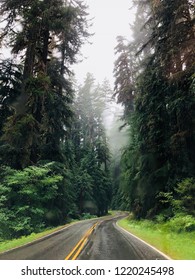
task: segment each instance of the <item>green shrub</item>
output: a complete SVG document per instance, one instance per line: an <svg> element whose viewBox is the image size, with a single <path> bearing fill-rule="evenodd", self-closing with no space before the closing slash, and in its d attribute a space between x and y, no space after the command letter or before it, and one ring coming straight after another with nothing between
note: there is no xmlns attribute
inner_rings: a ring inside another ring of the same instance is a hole
<svg viewBox="0 0 195 280"><path fill-rule="evenodd" d="M190 232L195 230L195 219L194 217L190 215L186 215L182 213L183 214L178 214L172 218L167 222L165 224L165 228L171 231L176 232Z"/></svg>
<svg viewBox="0 0 195 280"><path fill-rule="evenodd" d="M42 166L31 166L22 170L16 170L5 167L1 167L0 202L0 239L8 239L28 235L33 232L39 232L45 227L59 222L63 214L60 208L60 203L65 197L66 193L64 183L64 177L60 174L54 171L51 164L46 164Z"/></svg>
<svg viewBox="0 0 195 280"><path fill-rule="evenodd" d="M83 220L88 219L96 218L97 216L96 215L92 215L89 213L84 213L83 212L82 217Z"/></svg>
<svg viewBox="0 0 195 280"><path fill-rule="evenodd" d="M175 187L176 197L173 201L173 206L176 212L182 212L195 216L195 179L193 178L187 178L178 183L176 189Z"/></svg>

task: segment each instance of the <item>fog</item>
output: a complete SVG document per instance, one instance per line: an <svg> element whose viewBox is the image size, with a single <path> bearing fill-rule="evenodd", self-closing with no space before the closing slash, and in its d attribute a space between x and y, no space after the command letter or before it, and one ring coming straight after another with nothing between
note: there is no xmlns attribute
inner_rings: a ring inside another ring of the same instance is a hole
<svg viewBox="0 0 195 280"><path fill-rule="evenodd" d="M83 81L86 74L88 72L92 73L96 79L100 84L106 77L110 82L112 86L114 82L113 74L113 70L115 58L114 49L116 45L116 37L119 35L129 38L131 38L132 34L130 29L130 25L134 20L134 11L130 9L132 5L132 1L130 0L84 0L88 6L89 19L91 19L92 26L89 30L89 32L94 34L89 40L91 44L86 43L81 49L82 58L82 62L74 66L74 70L76 78L79 82Z"/></svg>
<svg viewBox="0 0 195 280"><path fill-rule="evenodd" d="M81 48L82 62L81 62L74 66L75 78L80 83L82 84L87 72L92 73L97 83L102 83L105 78L109 81L113 91L114 86L114 78L113 76L114 62L116 58L114 49L117 43L116 37L120 35L125 37L131 39L132 35L130 26L134 21L134 10L130 9L132 6L132 0L86 0L85 2L88 6L88 10L89 14L88 18L91 19L92 26L88 31L95 34L89 39L92 44L86 44ZM118 157L122 148L127 144L128 137L126 128L119 132L119 127L123 125L123 123L120 119L123 113L123 108L115 102L111 101L103 115L104 122L111 152L114 157Z"/></svg>
<svg viewBox="0 0 195 280"><path fill-rule="evenodd" d="M132 4L132 0L84 0L88 7L88 18L92 25L89 29L89 32L94 35L89 38L90 43L86 43L81 47L79 60L80 62L72 66L72 68L75 74L75 78L78 84L82 84L87 72L92 73L97 83L102 83L105 78L109 81L113 91L114 86L114 79L113 74L114 62L116 58L114 49L117 43L116 38L119 35L126 37L130 39L132 35L130 27L134 20L134 12L131 8ZM110 102L109 106L105 112L103 117L112 154L117 154L126 143L127 136L126 130L119 132L119 128L123 123L119 120L123 112L123 108L114 102ZM2 59L9 58L12 56L8 48L4 48L1 54Z"/></svg>

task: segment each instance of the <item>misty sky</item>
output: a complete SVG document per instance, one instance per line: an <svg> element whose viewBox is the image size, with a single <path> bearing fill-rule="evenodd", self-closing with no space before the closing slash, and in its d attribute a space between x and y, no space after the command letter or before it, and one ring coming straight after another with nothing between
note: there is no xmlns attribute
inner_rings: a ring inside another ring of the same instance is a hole
<svg viewBox="0 0 195 280"><path fill-rule="evenodd" d="M83 62L80 63L74 66L74 71L76 75L76 78L81 84L87 72L92 73L96 79L96 81L101 83L105 77L109 79L110 83L113 84L113 67L115 59L114 52L114 48L116 45L116 37L119 35L126 36L129 40L131 37L131 32L129 24L133 22L134 18L133 12L129 10L132 5L131 0L86 0L84 1L89 7L88 12L90 13L89 18L93 18L92 21L93 25L88 32L92 33L96 33L90 39L93 45L87 44L82 47L81 52L84 57Z"/></svg>

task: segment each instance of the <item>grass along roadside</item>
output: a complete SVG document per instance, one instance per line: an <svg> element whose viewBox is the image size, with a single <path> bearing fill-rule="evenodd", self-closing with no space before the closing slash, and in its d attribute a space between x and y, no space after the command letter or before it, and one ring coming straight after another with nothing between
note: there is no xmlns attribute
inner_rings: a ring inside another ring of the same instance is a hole
<svg viewBox="0 0 195 280"><path fill-rule="evenodd" d="M8 250L10 250L27 244L42 238L46 236L62 229L75 222L72 222L72 223L61 226L54 228L45 230L45 231L38 233L33 233L27 236L23 236L19 238L10 240L8 240L0 242L0 253L2 253Z"/></svg>
<svg viewBox="0 0 195 280"><path fill-rule="evenodd" d="M178 260L195 260L195 232L184 232L178 233L170 231L165 229L163 225L152 222L146 220L140 221L131 220L126 218L119 221L118 224L125 229L153 246L173 259Z"/></svg>
<svg viewBox="0 0 195 280"><path fill-rule="evenodd" d="M62 226L59 226L51 229L47 229L42 232L38 233L33 233L27 236L23 236L19 238L10 240L7 240L0 242L0 253L2 253L8 250L10 250L27 244L40 239L47 236L48 235L60 230L68 226L77 222L78 222L89 219L97 219L97 217L88 215L84 215L81 219L82 220L73 220L73 221ZM116 215L117 211L109 211L107 216L104 217L112 216Z"/></svg>

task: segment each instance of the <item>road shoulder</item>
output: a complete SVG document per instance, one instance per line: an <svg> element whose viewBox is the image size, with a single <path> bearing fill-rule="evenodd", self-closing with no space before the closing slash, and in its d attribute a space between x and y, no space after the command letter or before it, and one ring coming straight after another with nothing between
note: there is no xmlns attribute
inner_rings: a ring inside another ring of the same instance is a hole
<svg viewBox="0 0 195 280"><path fill-rule="evenodd" d="M172 260L168 255L158 249L154 246L149 243L145 240L142 239L134 234L128 229L128 230L120 224L120 220L116 222L116 226L118 230L122 233L125 233L138 240L149 247L153 250L157 252L158 254L162 255L165 259L170 260Z"/></svg>

